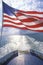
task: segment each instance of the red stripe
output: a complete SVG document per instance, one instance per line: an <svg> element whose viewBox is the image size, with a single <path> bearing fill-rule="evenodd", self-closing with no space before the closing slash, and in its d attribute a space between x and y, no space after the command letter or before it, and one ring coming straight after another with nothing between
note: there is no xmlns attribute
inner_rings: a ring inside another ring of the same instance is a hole
<svg viewBox="0 0 43 65"><path fill-rule="evenodd" d="M25 18L27 19L23 19L19 21L26 22L30 22L37 21L37 19L31 18Z"/></svg>
<svg viewBox="0 0 43 65"><path fill-rule="evenodd" d="M38 19L43 20L43 17L35 16L31 16Z"/></svg>
<svg viewBox="0 0 43 65"><path fill-rule="evenodd" d="M3 27L9 27L18 28L24 30L29 30L37 32L43 32L43 30L32 30L25 27L21 28L16 26L5 24L4 23Z"/></svg>
<svg viewBox="0 0 43 65"><path fill-rule="evenodd" d="M17 23L9 20L3 20L3 22L8 22L19 25L23 25L22 24L21 22Z"/></svg>
<svg viewBox="0 0 43 65"><path fill-rule="evenodd" d="M43 25L43 23L38 23L40 24L32 25L33 26L25 25L26 26L31 28L35 28L42 27Z"/></svg>
<svg viewBox="0 0 43 65"><path fill-rule="evenodd" d="M8 24L3 24L3 27L10 27L17 28L25 30L28 28L25 27L20 28L22 27L20 27Z"/></svg>
<svg viewBox="0 0 43 65"><path fill-rule="evenodd" d="M16 16L26 16L27 17L28 16L35 17L39 19L43 19L43 15L42 17L30 15L23 14L25 13L18 12L17 14L16 12ZM30 14L30 13L29 12L29 14Z"/></svg>
<svg viewBox="0 0 43 65"><path fill-rule="evenodd" d="M43 12L35 11L24 11L20 10L18 11L22 13L33 14L43 14Z"/></svg>
<svg viewBox="0 0 43 65"><path fill-rule="evenodd" d="M15 13L16 17L17 16L25 15L23 13L19 12Z"/></svg>
<svg viewBox="0 0 43 65"><path fill-rule="evenodd" d="M32 11L28 11L24 13L31 14L43 14L43 12Z"/></svg>
<svg viewBox="0 0 43 65"><path fill-rule="evenodd" d="M6 15L3 15L3 17L8 18L14 20L19 20L16 18L12 18Z"/></svg>
<svg viewBox="0 0 43 65"><path fill-rule="evenodd" d="M37 25L31 25L33 26L26 25L20 22L21 23L16 23L12 21L7 20L3 20L4 22L8 22L19 25L23 25L22 24L26 26L31 28L35 28L43 26L43 23L35 24Z"/></svg>
<svg viewBox="0 0 43 65"><path fill-rule="evenodd" d="M41 23L34 25L28 26L30 25L26 25L20 22L21 23L16 23L12 21L7 20L3 20L4 22L8 22L19 25L23 25L22 24L26 26L31 28L35 28L43 26L43 23Z"/></svg>
<svg viewBox="0 0 43 65"><path fill-rule="evenodd" d="M35 16L31 15L27 15L22 13L18 13L17 12L16 17L23 16L24 16L28 18L28 16L33 17L38 19L42 19L43 21L43 17Z"/></svg>
<svg viewBox="0 0 43 65"><path fill-rule="evenodd" d="M3 16L6 18L8 18L12 20L19 20L16 18L12 18L6 15ZM43 17L33 16L31 17L37 18L41 20L43 20ZM27 22L26 19L25 21Z"/></svg>

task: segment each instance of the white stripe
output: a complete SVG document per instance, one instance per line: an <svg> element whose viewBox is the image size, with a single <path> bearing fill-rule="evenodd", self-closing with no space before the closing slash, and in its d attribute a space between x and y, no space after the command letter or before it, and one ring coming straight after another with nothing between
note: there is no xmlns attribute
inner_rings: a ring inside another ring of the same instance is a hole
<svg viewBox="0 0 43 65"><path fill-rule="evenodd" d="M27 28L33 30L43 30L43 27L32 28L26 27Z"/></svg>
<svg viewBox="0 0 43 65"><path fill-rule="evenodd" d="M5 13L3 14L5 15L12 18L16 18L15 14L14 16L13 14L12 16Z"/></svg>
<svg viewBox="0 0 43 65"><path fill-rule="evenodd" d="M20 21L18 20L14 20L4 17L4 20L8 20L16 23L20 23Z"/></svg>
<svg viewBox="0 0 43 65"><path fill-rule="evenodd" d="M19 27L21 27L21 28L26 26L22 25L17 25L10 22L4 22L3 24L7 25L5 24L7 24Z"/></svg>
<svg viewBox="0 0 43 65"><path fill-rule="evenodd" d="M33 22L23 22L24 25L29 25L30 26L38 24L43 22L42 20L42 22L40 21L37 21ZM8 18L4 18L4 20L8 20L16 23L20 23L22 21L16 20L12 20Z"/></svg>
<svg viewBox="0 0 43 65"><path fill-rule="evenodd" d="M30 14L24 13L22 14L34 16L43 17L43 14Z"/></svg>
<svg viewBox="0 0 43 65"><path fill-rule="evenodd" d="M28 23L30 22L25 22L22 24L32 26L32 25L36 25L38 23L32 22Z"/></svg>
<svg viewBox="0 0 43 65"><path fill-rule="evenodd" d="M43 16L39 15L41 16L39 16L35 14L30 14L32 15L28 14L29 15L22 15L17 17L17 18L23 20L21 19L32 18L39 20L40 19L32 16L37 16L43 18Z"/></svg>
<svg viewBox="0 0 43 65"><path fill-rule="evenodd" d="M26 19L27 17L23 15L24 16L18 16L18 19Z"/></svg>
<svg viewBox="0 0 43 65"><path fill-rule="evenodd" d="M4 22L4 24L8 24L19 27L21 28L26 26L23 25L17 25L12 23ZM43 27L39 27L35 28L25 27L32 30L43 30Z"/></svg>
<svg viewBox="0 0 43 65"><path fill-rule="evenodd" d="M23 22L24 25L29 25L30 26L38 24L43 22L43 21L36 21L32 22Z"/></svg>

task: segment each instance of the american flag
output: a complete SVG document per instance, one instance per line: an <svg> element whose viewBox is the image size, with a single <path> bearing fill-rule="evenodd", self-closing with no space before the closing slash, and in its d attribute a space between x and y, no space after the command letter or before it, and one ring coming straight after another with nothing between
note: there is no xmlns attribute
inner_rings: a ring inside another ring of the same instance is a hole
<svg viewBox="0 0 43 65"><path fill-rule="evenodd" d="M16 9L11 7L5 3L3 1L3 27L9 27L16 28L24 30L29 30L37 32L43 32L43 12L35 11L24 11Z"/></svg>

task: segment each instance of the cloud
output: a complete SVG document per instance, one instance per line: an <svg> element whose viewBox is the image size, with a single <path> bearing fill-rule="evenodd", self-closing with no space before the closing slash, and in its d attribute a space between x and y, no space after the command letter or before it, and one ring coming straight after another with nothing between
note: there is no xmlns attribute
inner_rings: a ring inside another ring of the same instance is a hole
<svg viewBox="0 0 43 65"><path fill-rule="evenodd" d="M42 11L43 11L43 1L41 0L31 0L33 1L32 8L33 10Z"/></svg>
<svg viewBox="0 0 43 65"><path fill-rule="evenodd" d="M8 35L17 34L21 33L19 32L20 30L19 29L8 27L3 27L3 35Z"/></svg>
<svg viewBox="0 0 43 65"><path fill-rule="evenodd" d="M0 9L2 9L2 1L0 0Z"/></svg>
<svg viewBox="0 0 43 65"><path fill-rule="evenodd" d="M4 2L5 2L9 5L15 8L25 10L32 10L43 11L43 1L41 0L24 0L26 1L22 0L4 0Z"/></svg>

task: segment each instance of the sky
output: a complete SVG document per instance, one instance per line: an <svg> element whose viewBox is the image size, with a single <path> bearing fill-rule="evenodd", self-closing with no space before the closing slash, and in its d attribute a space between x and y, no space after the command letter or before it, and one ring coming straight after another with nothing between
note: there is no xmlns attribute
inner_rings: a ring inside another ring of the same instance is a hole
<svg viewBox="0 0 43 65"><path fill-rule="evenodd" d="M32 10L35 11L43 11L43 0L24 0L26 1L22 0L2 0L6 3L10 6L17 9L28 11ZM19 29L14 28L16 29L12 28L10 28L6 27L8 28L3 28L3 35L4 33L9 34L20 34L21 32L19 31L23 31ZM3 1L1 0L0 1L0 33L1 35L1 31L2 21L2 2ZM22 32L24 35L24 32L27 34L28 33L34 33L36 32L28 31L27 32L25 31L24 31Z"/></svg>

